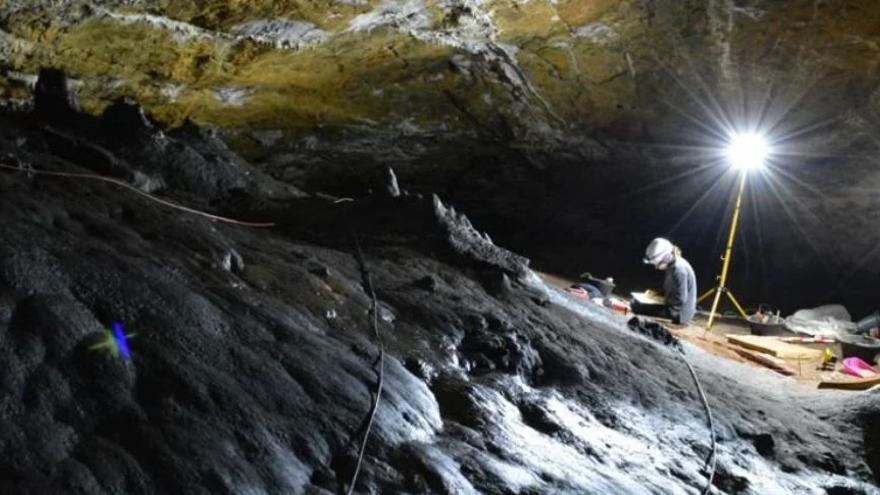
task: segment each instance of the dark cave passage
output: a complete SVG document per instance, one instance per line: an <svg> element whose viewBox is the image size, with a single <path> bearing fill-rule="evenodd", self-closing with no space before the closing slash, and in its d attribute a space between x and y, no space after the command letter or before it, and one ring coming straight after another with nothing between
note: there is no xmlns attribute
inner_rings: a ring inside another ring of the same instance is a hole
<svg viewBox="0 0 880 495"><path fill-rule="evenodd" d="M614 277L625 292L658 285L658 274L641 264L644 248L654 236L669 237L684 250L696 269L700 287L711 287L720 271L722 254L729 230L737 183L736 176L724 163L694 162L672 167L624 156L591 163L581 156L560 151L527 159L520 152L502 144L475 141L443 142L428 157L450 154L453 161L433 165L439 171L423 174L424 163L404 164L394 171L411 190L429 194L436 191L456 205L500 243L528 256L536 269L573 278L583 272ZM773 170L753 175L748 182L734 250L729 286L751 309L765 303L789 313L798 309L835 303L845 305L856 318L875 310L878 302L871 288L878 274L875 258L880 239L871 222L876 215L873 188L854 185L873 183L872 164L857 160L800 160L779 163ZM348 183L318 178L307 185L315 190L356 197L380 182L385 170L378 162ZM343 151L333 156L340 162L355 161ZM867 155L873 147L857 153Z"/></svg>

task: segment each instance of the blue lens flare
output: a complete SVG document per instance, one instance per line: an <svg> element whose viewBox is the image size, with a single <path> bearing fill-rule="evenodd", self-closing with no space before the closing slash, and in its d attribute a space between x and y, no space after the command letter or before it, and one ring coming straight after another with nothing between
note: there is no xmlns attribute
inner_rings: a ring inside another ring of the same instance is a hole
<svg viewBox="0 0 880 495"><path fill-rule="evenodd" d="M117 322L111 323L112 332L106 328L103 332L104 336L101 342L89 347L90 350L95 351L106 349L115 357L121 357L124 359L130 359L131 355L127 340L131 338L136 334L125 334L121 323Z"/></svg>
<svg viewBox="0 0 880 495"><path fill-rule="evenodd" d="M113 335L117 350L121 354L123 358L130 358L130 353L127 341L127 338L123 330L121 323L117 322L113 322L112 325Z"/></svg>

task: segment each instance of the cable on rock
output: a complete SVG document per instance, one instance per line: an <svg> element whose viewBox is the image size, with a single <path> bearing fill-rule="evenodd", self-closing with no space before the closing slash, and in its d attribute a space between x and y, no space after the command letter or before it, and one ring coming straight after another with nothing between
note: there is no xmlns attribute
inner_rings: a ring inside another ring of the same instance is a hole
<svg viewBox="0 0 880 495"><path fill-rule="evenodd" d="M627 325L632 330L676 350L688 369L693 379L705 410L707 417L711 440L711 448L710 453L705 462L704 469L708 469L708 482L700 495L705 495L710 492L713 482L716 469L717 443L712 412L703 388L695 370L688 360L680 340L666 328L656 322L633 317Z"/></svg>
<svg viewBox="0 0 880 495"><path fill-rule="evenodd" d="M356 464L347 493L349 495L353 494L362 464L368 441L382 394L384 382L384 343L378 325L378 302L372 282L371 275L367 268L364 257L358 237L354 234L354 241L356 249L356 258L360 268L364 289L371 300L370 312L372 329L379 349L379 367L375 401L372 406L359 451Z"/></svg>
<svg viewBox="0 0 880 495"><path fill-rule="evenodd" d="M708 494L712 486L716 469L717 443L712 413L706 396L696 373L692 366L685 356L683 350L680 350L680 355L683 361L686 365L695 383L705 409L707 416L711 439L711 451L705 463L704 467L709 469L707 485L701 493L704 495Z"/></svg>
<svg viewBox="0 0 880 495"><path fill-rule="evenodd" d="M57 172L48 171L30 168L22 168L0 163L0 169L21 172L38 175L96 180L105 182L117 185L165 206L218 221L243 226L259 228L267 228L272 227L276 224L272 222L250 222L233 219L212 214L188 207L166 200L145 192L133 186L122 180L104 176L92 174Z"/></svg>

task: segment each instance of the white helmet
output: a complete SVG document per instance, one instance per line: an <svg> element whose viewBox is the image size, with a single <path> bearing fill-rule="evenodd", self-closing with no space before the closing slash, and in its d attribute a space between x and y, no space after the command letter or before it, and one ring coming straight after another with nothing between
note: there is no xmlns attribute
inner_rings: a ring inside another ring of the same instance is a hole
<svg viewBox="0 0 880 495"><path fill-rule="evenodd" d="M645 257L643 260L645 264L651 264L656 266L663 262L667 257L673 253L674 249L674 245L668 240L664 238L655 238L648 246L646 250Z"/></svg>

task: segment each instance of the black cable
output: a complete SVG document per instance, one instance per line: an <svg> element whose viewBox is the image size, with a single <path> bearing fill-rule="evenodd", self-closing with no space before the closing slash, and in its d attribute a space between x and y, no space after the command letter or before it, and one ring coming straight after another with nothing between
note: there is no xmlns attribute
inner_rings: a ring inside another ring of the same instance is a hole
<svg viewBox="0 0 880 495"><path fill-rule="evenodd" d="M695 383L707 415L711 439L711 451L705 462L704 469L709 469L708 482L701 494L706 495L711 489L716 469L717 443L712 413L706 396L696 372L688 360L679 339L675 336L665 327L653 321L632 317L627 325L630 329L661 343L678 351L682 360L686 365Z"/></svg>
<svg viewBox="0 0 880 495"><path fill-rule="evenodd" d="M367 269L362 250L357 236L355 234L354 239L356 250L356 256L361 272L364 289L371 298L371 305L370 312L372 313L371 324L379 349L379 368L376 395L362 441L357 461L347 493L349 495L353 494L362 464L367 444L381 398L384 381L384 343L378 325L378 303L372 282L371 275Z"/></svg>
<svg viewBox="0 0 880 495"><path fill-rule="evenodd" d="M29 174L60 177L95 180L101 181L119 186L160 204L193 214L202 216L210 219L227 223L251 227L264 228L268 228L276 225L272 222L250 222L233 219L208 213L197 209L184 206L143 191L120 179L93 174L58 172L34 169L31 167L24 169L8 165L4 163L0 163L0 169L14 171L24 171Z"/></svg>
<svg viewBox="0 0 880 495"><path fill-rule="evenodd" d="M701 495L706 495L710 490L713 483L716 467L717 444L712 413L706 396L696 373L694 369L687 359L682 350L681 357L691 374L701 398L707 415L711 438L711 451L703 468L709 467L708 482Z"/></svg>

